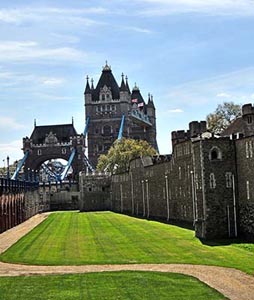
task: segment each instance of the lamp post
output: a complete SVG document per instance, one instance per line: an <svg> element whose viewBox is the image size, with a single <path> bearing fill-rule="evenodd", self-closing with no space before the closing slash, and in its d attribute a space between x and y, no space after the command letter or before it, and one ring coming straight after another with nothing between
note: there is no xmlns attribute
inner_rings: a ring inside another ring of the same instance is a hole
<svg viewBox="0 0 254 300"><path fill-rule="evenodd" d="M7 177L8 181L10 178L10 174L9 161L9 156L7 156Z"/></svg>

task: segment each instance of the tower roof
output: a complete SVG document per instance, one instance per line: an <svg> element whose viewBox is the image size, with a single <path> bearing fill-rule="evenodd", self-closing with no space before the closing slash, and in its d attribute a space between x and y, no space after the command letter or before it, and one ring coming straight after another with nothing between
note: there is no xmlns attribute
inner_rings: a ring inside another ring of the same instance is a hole
<svg viewBox="0 0 254 300"><path fill-rule="evenodd" d="M122 72L122 79L120 89L120 91L125 92L129 91L128 90L124 81L124 75Z"/></svg>
<svg viewBox="0 0 254 300"><path fill-rule="evenodd" d="M141 94L139 89L136 84L135 82L135 85L132 91L131 98L132 99L137 99L138 101L138 103L145 103L145 102Z"/></svg>
<svg viewBox="0 0 254 300"><path fill-rule="evenodd" d="M109 89L110 87L113 99L119 99L120 95L120 92L119 87L112 73L110 66L109 67L107 63L106 64L103 68L101 76L95 89L93 95L96 98L94 99L99 99L99 97L100 89L104 87L106 85Z"/></svg>
<svg viewBox="0 0 254 300"><path fill-rule="evenodd" d="M86 86L84 94L90 94L91 92L90 86L89 83L89 78L87 75L87 79L86 77L87 81Z"/></svg>
<svg viewBox="0 0 254 300"><path fill-rule="evenodd" d="M32 139L34 144L40 144L44 143L46 136L50 134L50 133L55 134L57 139L58 139L58 142L67 142L69 141L71 136L73 136L77 135L77 133L73 125L74 124L62 124L60 125L50 125L36 126L33 131L31 135L30 139Z"/></svg>

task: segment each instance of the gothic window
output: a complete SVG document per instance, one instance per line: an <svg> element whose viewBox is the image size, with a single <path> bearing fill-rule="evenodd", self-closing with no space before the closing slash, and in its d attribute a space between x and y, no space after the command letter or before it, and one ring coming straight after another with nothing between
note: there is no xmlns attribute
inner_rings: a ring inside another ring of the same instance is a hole
<svg viewBox="0 0 254 300"><path fill-rule="evenodd" d="M37 151L37 155L41 155L42 153L41 149L38 149Z"/></svg>
<svg viewBox="0 0 254 300"><path fill-rule="evenodd" d="M111 96L110 98L110 94L106 94L107 101L108 100L110 100Z"/></svg>
<svg viewBox="0 0 254 300"><path fill-rule="evenodd" d="M214 173L210 173L210 187L211 189L215 189L216 187L216 181Z"/></svg>
<svg viewBox="0 0 254 300"><path fill-rule="evenodd" d="M249 141L249 155L251 159L253 156L253 152L252 141Z"/></svg>
<svg viewBox="0 0 254 300"><path fill-rule="evenodd" d="M246 181L246 190L247 198L249 201L250 197L250 194L249 181Z"/></svg>
<svg viewBox="0 0 254 300"><path fill-rule="evenodd" d="M228 188L232 188L232 173L230 172L226 172L225 176L226 182L226 187Z"/></svg>
<svg viewBox="0 0 254 300"><path fill-rule="evenodd" d="M249 144L250 143L246 142L246 158L249 158Z"/></svg>
<svg viewBox="0 0 254 300"><path fill-rule="evenodd" d="M107 125L106 124L103 128L103 132L105 136L107 136L111 135L111 126Z"/></svg>
<svg viewBox="0 0 254 300"><path fill-rule="evenodd" d="M102 94L101 96L101 100L104 101L105 101L105 94Z"/></svg>
<svg viewBox="0 0 254 300"><path fill-rule="evenodd" d="M220 160L222 159L222 155L221 150L217 147L213 147L210 151L209 155L209 159L212 160Z"/></svg>

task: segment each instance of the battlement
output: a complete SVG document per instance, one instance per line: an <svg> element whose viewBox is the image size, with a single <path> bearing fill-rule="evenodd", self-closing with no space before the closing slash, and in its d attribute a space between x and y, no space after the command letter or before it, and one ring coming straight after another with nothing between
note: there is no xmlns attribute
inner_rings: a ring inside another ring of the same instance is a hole
<svg viewBox="0 0 254 300"><path fill-rule="evenodd" d="M253 114L254 114L254 106L250 103L243 105L242 108L242 116Z"/></svg>

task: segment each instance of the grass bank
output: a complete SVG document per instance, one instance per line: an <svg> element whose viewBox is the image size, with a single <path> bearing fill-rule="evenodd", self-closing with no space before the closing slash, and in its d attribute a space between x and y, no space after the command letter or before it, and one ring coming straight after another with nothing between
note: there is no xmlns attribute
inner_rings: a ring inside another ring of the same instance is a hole
<svg viewBox="0 0 254 300"><path fill-rule="evenodd" d="M138 300L142 299L151 300L157 299L164 300L174 299L175 300L202 300L206 299L213 300L221 300L226 298L216 291L194 278L178 274L174 274L146 272L108 272L106 273L96 273L72 275L50 276L8 277L0 278L0 299L9 300L23 299L30 300L35 300L46 299L50 300L83 299L99 299L110 300L114 299L123 300Z"/></svg>
<svg viewBox="0 0 254 300"><path fill-rule="evenodd" d="M251 274L254 272L254 249L253 244L212 246L202 244L199 239L195 238L193 231L153 221L149 221L109 212L90 213L64 212L50 215L47 219L0 256L0 260L7 262L31 264L52 265L110 264L149 263L183 263L213 265L237 268Z"/></svg>

